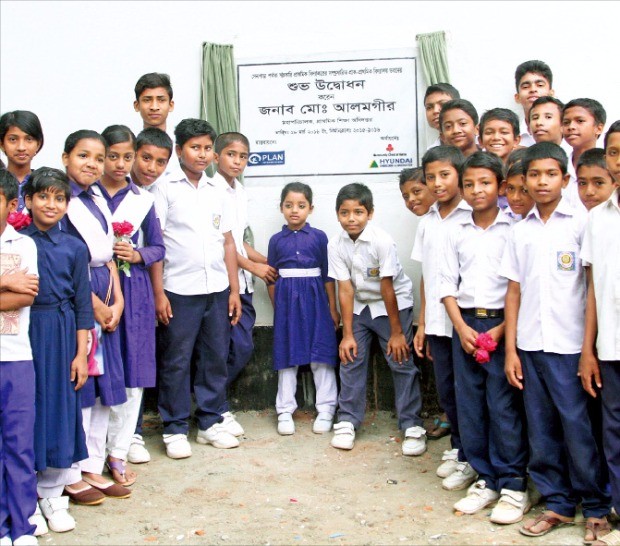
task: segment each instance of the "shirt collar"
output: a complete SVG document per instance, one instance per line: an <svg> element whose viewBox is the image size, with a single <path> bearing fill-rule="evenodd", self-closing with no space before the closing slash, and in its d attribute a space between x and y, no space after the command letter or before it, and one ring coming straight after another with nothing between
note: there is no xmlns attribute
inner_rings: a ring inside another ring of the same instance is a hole
<svg viewBox="0 0 620 546"><path fill-rule="evenodd" d="M83 193L90 197L92 197L93 193L93 189L91 185L86 191L75 182L70 180L71 192L71 197L77 197L81 195Z"/></svg>
<svg viewBox="0 0 620 546"><path fill-rule="evenodd" d="M187 176L180 166L179 164L175 169L172 170L168 179L169 182L174 183L185 182L194 185L188 180ZM197 186L199 188L204 185L208 184L212 186L216 186L212 179L208 177L205 172L203 172Z"/></svg>
<svg viewBox="0 0 620 546"><path fill-rule="evenodd" d="M58 223L46 231L39 230L33 222L28 227L22 230L25 235L31 236L35 235L42 236L47 236L54 244L58 244L59 242L61 231Z"/></svg>
<svg viewBox="0 0 620 546"><path fill-rule="evenodd" d="M619 213L620 211L620 205L619 201L620 197L620 188L616 188L612 193L609 199L601 205L606 207L615 208Z"/></svg>
<svg viewBox="0 0 620 546"><path fill-rule="evenodd" d="M454 214L456 210L461 210L472 211L471 207L467 203L464 199L461 199L455 208L450 213L446 218ZM430 206L429 212L433 212L435 214L439 215L439 203L435 202Z"/></svg>
<svg viewBox="0 0 620 546"><path fill-rule="evenodd" d="M575 216L575 211L566 198L562 197L556 207L551 216L553 216L556 214L560 214L564 216ZM532 209L525 218L528 219L534 217L540 220L540 214L536 205Z"/></svg>
<svg viewBox="0 0 620 546"><path fill-rule="evenodd" d="M9 224L7 224L0 238L1 241L4 242L14 241L24 237L25 236L22 232L18 232Z"/></svg>
<svg viewBox="0 0 620 546"><path fill-rule="evenodd" d="M493 226L497 224L506 224L510 225L513 223L513 219L505 211L498 207L499 209L498 213L492 224L489 227ZM466 218L461 221L461 225L471 225L477 227L475 223L474 224L473 213Z"/></svg>
<svg viewBox="0 0 620 546"><path fill-rule="evenodd" d="M306 223L303 227L297 230L293 230L289 229L287 225L283 225L282 230L286 236L287 235L292 234L298 231L301 231L305 233L310 233L310 224Z"/></svg>

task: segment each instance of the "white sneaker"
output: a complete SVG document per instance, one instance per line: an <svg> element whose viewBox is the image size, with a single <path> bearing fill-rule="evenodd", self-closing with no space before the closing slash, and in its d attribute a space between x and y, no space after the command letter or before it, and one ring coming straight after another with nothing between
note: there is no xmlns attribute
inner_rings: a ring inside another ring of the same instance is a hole
<svg viewBox="0 0 620 546"><path fill-rule="evenodd" d="M447 477L457 470L458 462L458 448L443 451L442 462L439 466L436 471L436 475L441 478L445 478Z"/></svg>
<svg viewBox="0 0 620 546"><path fill-rule="evenodd" d="M169 458L176 459L189 458L192 454L192 450L186 435L178 433L180 434L163 434L163 440L166 447L166 453Z"/></svg>
<svg viewBox="0 0 620 546"><path fill-rule="evenodd" d="M0 538L0 546L12 546L13 542L10 536L8 535L5 536Z"/></svg>
<svg viewBox="0 0 620 546"><path fill-rule="evenodd" d="M427 449L426 442L426 432L424 428L420 426L406 428L404 439L402 443L402 453L406 456L418 456L424 453Z"/></svg>
<svg viewBox="0 0 620 546"><path fill-rule="evenodd" d="M210 444L219 449L227 449L234 448L239 446L239 442L236 437L228 432L222 423L216 423L206 430L199 430L197 434L197 443L205 445Z"/></svg>
<svg viewBox="0 0 620 546"><path fill-rule="evenodd" d="M295 432L295 426L293 418L291 413L286 412L278 415L278 421L277 430L280 435L293 435Z"/></svg>
<svg viewBox="0 0 620 546"><path fill-rule="evenodd" d="M132 438L128 452L128 462L135 464L139 464L146 463L150 462L151 458L150 454L146 447L145 448L145 443L141 435L135 433Z"/></svg>
<svg viewBox="0 0 620 546"><path fill-rule="evenodd" d="M42 498L39 502L43 514L47 520L47 524L52 531L59 533L70 531L74 529L76 525L75 519L68 513L69 503L69 496L62 496L51 498Z"/></svg>
<svg viewBox="0 0 620 546"><path fill-rule="evenodd" d="M317 434L322 434L331 431L333 423L333 415L329 413L325 412L319 412L313 424L313 432Z"/></svg>
<svg viewBox="0 0 620 546"><path fill-rule="evenodd" d="M33 515L28 519L29 523L36 526L36 528L34 532L34 536L40 536L48 532L48 526L45 518L42 513L38 502L37 502L35 511Z"/></svg>
<svg viewBox="0 0 620 546"><path fill-rule="evenodd" d="M33 535L23 535L16 539L11 543L15 546L38 546L38 539Z"/></svg>
<svg viewBox="0 0 620 546"><path fill-rule="evenodd" d="M231 412L226 412L222 414L223 420L223 424L227 432L231 434L236 437L244 436L244 430L238 422L235 417Z"/></svg>
<svg viewBox="0 0 620 546"><path fill-rule="evenodd" d="M500 500L493 509L489 518L491 522L499 524L511 524L516 523L522 520L525 513L529 511L531 507L529 496L527 491L522 492L510 490L505 488L500 491Z"/></svg>
<svg viewBox="0 0 620 546"><path fill-rule="evenodd" d="M333 425L334 434L331 441L331 446L338 449L350 450L354 447L355 431L353 424L346 421L342 421Z"/></svg>
<svg viewBox="0 0 620 546"><path fill-rule="evenodd" d="M499 494L495 491L487 488L485 480L479 480L468 489L466 496L458 501L454 505L454 510L468 514L473 514L479 511L493 503L499 498Z"/></svg>
<svg viewBox="0 0 620 546"><path fill-rule="evenodd" d="M442 481L442 487L447 490L461 490L466 488L472 484L477 478L477 473L467 462L458 462L456 470Z"/></svg>

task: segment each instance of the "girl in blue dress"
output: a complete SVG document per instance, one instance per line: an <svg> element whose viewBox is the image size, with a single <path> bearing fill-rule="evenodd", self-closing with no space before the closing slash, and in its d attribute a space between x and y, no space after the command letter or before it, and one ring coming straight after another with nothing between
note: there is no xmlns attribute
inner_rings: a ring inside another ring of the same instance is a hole
<svg viewBox="0 0 620 546"><path fill-rule="evenodd" d="M128 487L136 480L135 473L126 468L128 453L139 415L144 388L155 386L156 374L155 347L155 311L154 296L148 268L154 263L163 260L165 251L160 225L154 209L154 200L151 194L135 185L128 177L135 159L136 138L128 127L121 125L114 125L105 129L102 134L107 146L103 175L97 184L108 206L113 222L130 222L133 231L127 236L127 240L115 242L113 249L117 259L127 264L119 269L119 273L125 306L119 327L124 368L127 402L120 406L112 406L108 434L106 463L115 481Z"/></svg>
<svg viewBox="0 0 620 546"><path fill-rule="evenodd" d="M82 480L78 462L88 457L82 418L80 390L88 378L87 359L87 336L94 323L88 274L88 251L83 242L59 229L59 222L66 212L71 193L68 179L62 171L45 167L34 172L24 187L25 204L32 217L32 223L22 231L33 239L36 245L39 277L39 291L31 308L29 333L32 347L36 381L35 466L37 471L39 504L53 532L72 531L76 522L68 512L68 497L62 496L65 486L90 489ZM103 500L103 496L92 490L96 498Z"/></svg>
<svg viewBox="0 0 620 546"><path fill-rule="evenodd" d="M113 257L114 239L111 216L107 205L95 183L102 177L107 145L99 133L89 130L78 130L67 137L62 158L71 187L72 193L66 216L61 223L61 228L84 241L89 251L89 268L91 283L91 296L95 319L102 333L100 343L103 350L104 371L102 375L90 376L82 390L83 420L89 457L80 463L83 480L106 496L126 499L132 491L102 476L105 459L106 441L109 423L110 407L123 404L127 400L121 351L119 326L124 306L118 273ZM67 493L74 502L84 504L79 491L66 489Z"/></svg>
<svg viewBox="0 0 620 546"><path fill-rule="evenodd" d="M292 415L297 407L295 395L297 386L297 374L299 366L310 364L316 389L316 407L318 414L313 426L314 433L323 433L331 431L337 400L337 389L335 368L338 358L338 347L336 333L340 320L336 305L334 281L328 277L327 237L323 231L311 227L306 220L313 209L311 188L306 184L295 182L286 185L281 193L280 208L287 222L280 232L271 237L268 249L268 263L278 270L278 280L267 288L274 308L274 344L273 355L274 369L278 371L278 391L276 401L276 409L278 416L278 433L288 436L296 431Z"/></svg>

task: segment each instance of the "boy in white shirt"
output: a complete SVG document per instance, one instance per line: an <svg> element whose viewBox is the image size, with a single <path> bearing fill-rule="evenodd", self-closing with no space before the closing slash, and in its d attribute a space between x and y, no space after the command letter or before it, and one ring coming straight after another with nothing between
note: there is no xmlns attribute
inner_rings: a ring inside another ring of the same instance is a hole
<svg viewBox="0 0 620 546"><path fill-rule="evenodd" d="M608 200L590 212L580 256L584 262L588 283L585 329L579 371L584 389L594 398L600 392L603 409L603 434L604 450L608 465L613 508L620 514L620 309L617 304L620 284L620 240L618 236L620 229L620 190L616 189ZM607 168L612 174L616 182L620 184L620 120L610 126L605 138L605 149ZM611 544L620 542L620 530L616 529L609 534L600 538L600 544Z"/></svg>
<svg viewBox="0 0 620 546"><path fill-rule="evenodd" d="M455 146L439 146L426 151L422 161L426 183L437 200L418 224L411 259L422 263L422 277L420 283L421 303L417 329L413 343L414 349L419 357L429 356L432 360L437 390L441 406L447 415L451 426L451 449L444 452L443 461L437 470L437 475L443 479L442 486L449 490L467 488L475 479L476 473L466 461L460 438L454 389L454 375L451 338L453 326L439 297L441 258L444 251L445 233L449 228L471 217L471 208L462 200L459 185L459 171L464 160L463 154Z"/></svg>
<svg viewBox="0 0 620 546"><path fill-rule="evenodd" d="M536 205L525 218L514 226L507 243L499 273L509 280L505 303L506 374L511 385L523 390L531 455L528 468L535 485L546 500L547 510L536 519L526 521L519 532L528 536L542 536L560 525L573 522L577 505L581 502L583 514L586 519L586 540L599 527L606 524L606 516L609 511L609 498L605 491L604 474L587 407L587 395L583 390L577 374L584 329L586 285L579 254L587 217L570 207L562 195L562 189L568 182L566 154L558 145L543 141L529 148L522 162L527 189Z"/></svg>
<svg viewBox="0 0 620 546"><path fill-rule="evenodd" d="M500 187L503 182L503 162L497 155L489 152L476 152L465 160L461 170L460 183L464 199L473 209L470 218L461 220L461 225L448 233L441 275L440 295L454 326L452 341L456 398L463 448L469 463L480 477L469 489L467 496L454 505L455 510L472 515L501 498L489 516L493 523L510 524L521 520L530 507L526 479L527 445L521 393L509 384L504 373L504 298L508 281L496 273L513 220L498 206ZM483 333L497 345L495 350L483 353L487 346L478 342Z"/></svg>
<svg viewBox="0 0 620 546"><path fill-rule="evenodd" d="M420 414L422 402L418 369L410 351L413 334L413 306L412 283L404 273L398 258L395 242L386 232L370 223L374 210L372 193L364 184L352 183L341 188L336 199L337 216L343 231L330 240L328 246L329 276L338 282L338 294L343 327L343 337L339 347L340 365L340 390L338 401L337 423L333 425L334 435L330 443L335 448L349 450L354 446L355 432L363 423L366 405L366 388L371 339L376 335L393 376L398 427L405 433L402 448L403 455L420 455L426 451L426 437Z"/></svg>
<svg viewBox="0 0 620 546"><path fill-rule="evenodd" d="M194 382L198 428L197 442L223 449L237 447L240 442L223 427L220 411L226 398L227 366L231 325L237 324L241 313L235 242L232 235L234 213L229 199L221 188L217 188L204 172L212 160L215 131L205 120L185 119L175 127L176 150L181 165L158 184L154 191L155 205L162 229L166 252L162 283L153 283L157 317L161 325L161 355L158 372L158 405L164 426L164 440L168 457L175 458L191 457L191 447L187 439L191 406L190 381L190 366L193 349L196 354L196 372Z"/></svg>

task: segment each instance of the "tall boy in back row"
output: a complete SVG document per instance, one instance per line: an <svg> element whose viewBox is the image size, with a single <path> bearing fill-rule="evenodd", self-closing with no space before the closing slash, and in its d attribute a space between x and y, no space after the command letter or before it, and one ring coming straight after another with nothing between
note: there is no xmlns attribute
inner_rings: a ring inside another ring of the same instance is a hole
<svg viewBox="0 0 620 546"><path fill-rule="evenodd" d="M610 500L605 490L602 455L598 450L587 408L587 398L577 374L584 329L586 294L585 276L579 256L587 217L571 208L562 196L562 188L568 183L567 156L557 144L543 142L528 148L523 161L523 170L527 189L536 206L510 233L499 272L509 280L505 303L506 376L511 385L523 390L531 457L528 466L531 478L546 501L546 511L538 517L525 522L519 532L528 536L541 536L559 526L573 521L577 505L581 504L586 523L585 540L594 541L601 527L606 526Z"/></svg>
<svg viewBox="0 0 620 546"><path fill-rule="evenodd" d="M353 449L356 431L363 423L366 405L366 389L371 339L376 335L393 377L395 393L395 404L399 427L404 433L402 451L404 455L421 455L426 449L426 436L420 415L421 403L419 371L410 352L413 332L413 306L412 283L404 273L398 258L395 242L387 233L370 223L374 212L372 193L364 184L352 183L341 188L336 199L336 213L343 231L330 240L328 246L329 276L338 282L338 294L343 326L343 337L339 347L341 388L338 398L337 422L333 427L334 435L330 444L335 448L347 450Z"/></svg>

